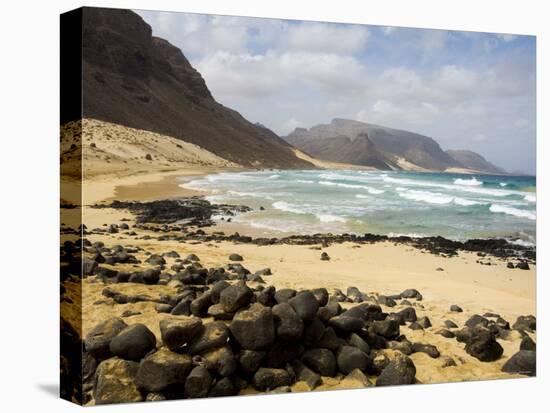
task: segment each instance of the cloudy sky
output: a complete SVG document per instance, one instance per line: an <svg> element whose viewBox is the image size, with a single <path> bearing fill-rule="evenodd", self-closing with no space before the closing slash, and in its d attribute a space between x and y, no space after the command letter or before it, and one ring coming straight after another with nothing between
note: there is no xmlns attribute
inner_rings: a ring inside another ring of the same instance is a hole
<svg viewBox="0 0 550 413"><path fill-rule="evenodd" d="M260 122L281 135L286 135L296 127L309 127L338 117L358 120L421 133L435 138L444 149L473 149L493 162L511 171L535 172L536 95L535 77L535 37L528 36L327 23L160 12L137 11L152 26L154 35L164 38L180 48L196 69L202 74L215 98L223 104L239 111L252 122Z"/></svg>

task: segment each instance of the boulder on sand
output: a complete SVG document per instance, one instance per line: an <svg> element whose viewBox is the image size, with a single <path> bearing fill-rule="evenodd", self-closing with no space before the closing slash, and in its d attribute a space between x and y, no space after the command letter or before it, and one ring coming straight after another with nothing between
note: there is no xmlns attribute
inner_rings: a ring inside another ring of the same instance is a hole
<svg viewBox="0 0 550 413"><path fill-rule="evenodd" d="M413 384L415 380L416 368L412 360L408 357L404 355L398 354L394 359L387 364L376 381L376 386L398 385L407 384Z"/></svg>
<svg viewBox="0 0 550 413"><path fill-rule="evenodd" d="M187 345L191 342L203 331L204 327L201 319L193 317L182 320L169 319L161 320L159 324L163 343L171 350L175 351Z"/></svg>
<svg viewBox="0 0 550 413"><path fill-rule="evenodd" d="M118 403L123 403L138 402L143 400L142 395L137 386L135 381L138 370L139 364L136 362L124 360L114 357L101 362L97 368L96 373L96 377L93 389L93 395L96 405Z"/></svg>
<svg viewBox="0 0 550 413"><path fill-rule="evenodd" d="M530 376L536 376L536 352L527 350L521 350L516 353L503 365L502 370L503 372L512 373L522 374Z"/></svg>
<svg viewBox="0 0 550 413"><path fill-rule="evenodd" d="M156 347L156 336L143 324L138 323L127 327L111 340L110 345L110 350L114 355L127 360L137 361L141 360L144 356Z"/></svg>
<svg viewBox="0 0 550 413"><path fill-rule="evenodd" d="M256 303L249 308L237 312L230 325L231 332L237 342L243 349L256 350L261 350L267 348L274 342L275 336L275 324L271 308Z"/></svg>
<svg viewBox="0 0 550 413"><path fill-rule="evenodd" d="M470 341L466 345L465 349L467 353L481 361L486 362L490 362L498 360L503 355L503 348L495 339L493 335L488 331L477 331Z"/></svg>
<svg viewBox="0 0 550 413"><path fill-rule="evenodd" d="M84 341L85 350L97 359L102 359L110 357L112 354L110 350L110 341L128 326L121 318L115 317L103 322L95 326L87 335Z"/></svg>
<svg viewBox="0 0 550 413"><path fill-rule="evenodd" d="M179 384L184 384L187 376L193 367L192 358L188 355L175 353L171 351L166 347L162 347L157 351L146 356L140 363L136 378L136 382L139 388L148 392L156 392L161 391L169 386Z"/></svg>

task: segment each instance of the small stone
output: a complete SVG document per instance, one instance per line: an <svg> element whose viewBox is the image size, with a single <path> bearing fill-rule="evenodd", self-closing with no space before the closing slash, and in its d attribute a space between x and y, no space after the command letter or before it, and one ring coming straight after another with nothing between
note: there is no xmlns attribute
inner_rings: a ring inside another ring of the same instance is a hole
<svg viewBox="0 0 550 413"><path fill-rule="evenodd" d="M451 304L450 311L453 312L463 312L462 308L455 304L453 304L452 306Z"/></svg>
<svg viewBox="0 0 550 413"><path fill-rule="evenodd" d="M234 253L229 256L229 260L232 261L243 261L243 257L241 255L237 254Z"/></svg>
<svg viewBox="0 0 550 413"><path fill-rule="evenodd" d="M329 253L323 252L322 251L321 258L319 258L323 261L327 261L331 259L329 255L327 254Z"/></svg>

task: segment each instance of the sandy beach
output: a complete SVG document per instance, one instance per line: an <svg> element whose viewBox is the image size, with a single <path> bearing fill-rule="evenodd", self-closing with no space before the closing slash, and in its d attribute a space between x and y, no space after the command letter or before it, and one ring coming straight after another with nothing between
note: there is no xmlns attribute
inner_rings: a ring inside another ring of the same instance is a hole
<svg viewBox="0 0 550 413"><path fill-rule="evenodd" d="M417 382L428 383L514 377L501 371L503 364L520 349L521 335L512 333L506 340L498 340L504 350L503 356L495 362L484 363L466 353L463 344L438 334L447 319L461 326L474 314L496 313L512 323L519 315L536 314L536 266L532 265L528 271L506 268L506 259L486 258L492 265L478 265L479 256L472 252L461 252L457 257L445 258L408 246L387 242L361 245L353 243L334 244L324 248L320 245L284 245L262 246L229 242L202 243L192 242L156 241L152 232L134 228L135 217L129 212L107 208L100 209L84 207L83 222L88 228L127 223L135 230L138 236L129 236L123 233L109 234L90 233L86 238L92 242L103 242L107 246L121 245L141 248L137 258L144 261L147 257L141 253L161 254L173 250L183 257L192 254L198 255L206 268L226 265L230 254L236 253L244 257L244 264L252 273L268 266L274 274L264 279L277 288L292 288L298 290L322 286L331 291L339 289L345 292L350 285L375 296L396 294L408 288L415 288L423 294L423 301L413 304L419 317L428 315L433 328L422 330L401 329L409 340L434 345L439 349L442 357L432 358L421 351L410 355L417 368ZM184 179L212 172L212 170L185 169L176 171L139 175L124 180L108 177L85 181L86 192L93 203L108 202L114 198L121 200L149 200L198 195L179 186ZM138 313L131 317L132 322L143 323L161 339L158 324L161 319L170 318L170 314L159 314L150 302L116 304L101 295L105 285L94 278L86 278L83 284L83 337L102 320L123 314L127 310ZM157 298L164 294L175 294L177 289L167 286L126 283L112 285L116 291L128 295L146 294ZM349 387L348 382L328 377L318 389ZM228 234L237 231L246 235L246 229L242 225L226 223L224 229ZM133 271L134 265L119 264L105 268ZM449 311L452 304L458 304L465 312L459 313ZM324 251L331 257L330 261L321 261L318 256ZM383 311L396 311L404 307L398 304L396 308L382 307ZM167 269L175 262L168 258ZM449 357L455 366L447 367ZM143 239L143 235L152 235L152 239ZM207 231L220 231L216 226Z"/></svg>

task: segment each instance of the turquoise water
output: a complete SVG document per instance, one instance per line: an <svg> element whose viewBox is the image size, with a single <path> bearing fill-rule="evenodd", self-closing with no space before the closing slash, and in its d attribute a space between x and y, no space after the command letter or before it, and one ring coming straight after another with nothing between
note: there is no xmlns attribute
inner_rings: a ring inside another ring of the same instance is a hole
<svg viewBox="0 0 550 413"><path fill-rule="evenodd" d="M478 237L504 237L519 243L534 244L536 227L536 181L534 177L515 176L467 175L460 174L335 170L323 171L270 171L214 174L182 185L186 187L210 192L206 199L216 203L244 204L253 207L255 211L238 216L234 220L268 232L278 231L309 234L322 232L362 234L366 232L389 235L431 236L440 235L448 238L462 240ZM265 207L263 211L256 210L261 206Z"/></svg>

